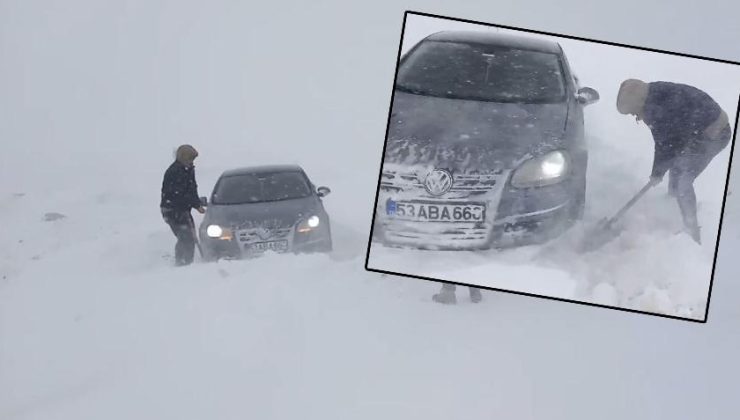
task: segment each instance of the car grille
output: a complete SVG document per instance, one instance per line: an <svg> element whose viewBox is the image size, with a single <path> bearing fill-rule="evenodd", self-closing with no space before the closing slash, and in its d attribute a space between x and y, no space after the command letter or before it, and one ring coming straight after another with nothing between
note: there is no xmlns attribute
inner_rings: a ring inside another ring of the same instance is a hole
<svg viewBox="0 0 740 420"><path fill-rule="evenodd" d="M453 199L458 199L483 194L490 192L500 183L504 172L500 170L492 172L480 173L453 173L453 184L448 193L441 197L436 197L429 194L423 184L425 174L422 170L419 175L410 171L392 170L383 170L381 178L381 189L392 192L408 192L418 194L418 198Z"/></svg>
<svg viewBox="0 0 740 420"><path fill-rule="evenodd" d="M426 201L440 203L453 203L466 202L487 204L487 214L495 215L502 186L508 173L502 170L486 171L453 172L453 183L449 191L441 196L433 196L425 189L424 182L428 170L396 165L386 165L381 175L381 191L400 201ZM381 217L385 239L392 243L419 246L441 248L451 247L455 248L476 247L485 245L488 241L492 228L492 221L488 216L485 222L468 222L402 221Z"/></svg>

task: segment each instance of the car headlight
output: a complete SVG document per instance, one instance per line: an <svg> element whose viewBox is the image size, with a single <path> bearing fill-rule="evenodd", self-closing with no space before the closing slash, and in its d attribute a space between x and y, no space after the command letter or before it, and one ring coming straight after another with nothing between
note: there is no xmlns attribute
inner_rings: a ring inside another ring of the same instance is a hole
<svg viewBox="0 0 740 420"><path fill-rule="evenodd" d="M307 225L312 228L318 227L320 222L320 221L319 217L314 215L315 216L311 216L307 221Z"/></svg>
<svg viewBox="0 0 740 420"><path fill-rule="evenodd" d="M569 169L568 157L564 152L558 151L554 151L539 157L531 159L523 163L520 167L516 169L511 179L512 187L520 188L549 185L560 182L567 173Z"/></svg>
<svg viewBox="0 0 740 420"><path fill-rule="evenodd" d="M297 231L300 233L306 233L311 231L316 228L320 225L320 219L317 215L313 215L305 220L299 224Z"/></svg>
<svg viewBox="0 0 740 420"><path fill-rule="evenodd" d="M209 237L213 238L217 238L221 236L223 232L223 230L220 226L216 225L209 225L207 228L206 232Z"/></svg>
<svg viewBox="0 0 740 420"><path fill-rule="evenodd" d="M230 240L232 237L231 231L218 225L209 225L206 230L206 234L211 238L214 238L226 240Z"/></svg>

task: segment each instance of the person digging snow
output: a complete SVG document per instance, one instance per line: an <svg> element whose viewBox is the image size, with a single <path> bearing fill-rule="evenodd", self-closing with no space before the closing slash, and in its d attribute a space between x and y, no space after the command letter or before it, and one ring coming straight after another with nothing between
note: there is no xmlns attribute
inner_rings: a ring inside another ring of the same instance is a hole
<svg viewBox="0 0 740 420"><path fill-rule="evenodd" d="M456 293L456 287L454 284L450 284L444 283L441 288L440 292L432 296L432 298L435 302L445 304L457 304ZM470 298L473 303L477 303L481 301L482 297L480 289L469 287L469 292Z"/></svg>
<svg viewBox="0 0 740 420"><path fill-rule="evenodd" d="M177 266L187 265L193 263L196 241L194 223L191 212L194 208L202 215L205 211L198 195L195 174L194 160L199 154L191 145L182 145L177 149L175 161L169 166L164 175L161 192L161 212L164 219L171 229L177 240L175 248L175 262Z"/></svg>
<svg viewBox="0 0 740 420"><path fill-rule="evenodd" d="M701 243L697 212L697 202L693 185L694 181L705 169L715 156L727 146L731 137L731 129L727 115L715 101L708 94L697 88L683 84L661 81L647 83L636 79L629 79L622 82L618 93L617 108L622 115L635 115L637 122L644 121L651 131L655 143L653 164L650 180L652 187L661 183L665 174L669 172L669 194L677 199L685 230L697 243Z"/></svg>

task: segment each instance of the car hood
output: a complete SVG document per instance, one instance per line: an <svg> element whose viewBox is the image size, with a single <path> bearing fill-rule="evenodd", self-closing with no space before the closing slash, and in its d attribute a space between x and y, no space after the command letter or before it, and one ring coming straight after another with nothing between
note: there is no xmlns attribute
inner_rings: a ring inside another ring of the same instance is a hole
<svg viewBox="0 0 740 420"><path fill-rule="evenodd" d="M511 168L528 155L563 147L568 108L567 103L549 104L529 104L482 102L442 98L411 94L396 90L395 94L383 164L418 165L433 166L462 171L496 168L503 169Z"/></svg>
<svg viewBox="0 0 740 420"><path fill-rule="evenodd" d="M306 198L269 202L229 205L212 204L208 208L204 219L203 226L215 224L236 229L245 229L258 227L277 228L290 227L300 220L319 213L318 200L314 197L306 197Z"/></svg>

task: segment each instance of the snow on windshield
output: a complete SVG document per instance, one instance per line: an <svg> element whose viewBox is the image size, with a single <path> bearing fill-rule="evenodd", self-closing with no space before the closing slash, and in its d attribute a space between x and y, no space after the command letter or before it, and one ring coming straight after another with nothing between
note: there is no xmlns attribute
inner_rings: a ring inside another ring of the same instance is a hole
<svg viewBox="0 0 740 420"><path fill-rule="evenodd" d="M402 90L432 96L502 102L523 102L530 103L557 102L563 99L565 91L561 64L557 54L454 42L425 41L414 50L399 69L397 88Z"/></svg>
<svg viewBox="0 0 740 420"><path fill-rule="evenodd" d="M218 183L214 197L214 204L240 204L277 201L307 197L311 191L304 177L299 172L284 172L268 174L248 174L224 177Z"/></svg>

